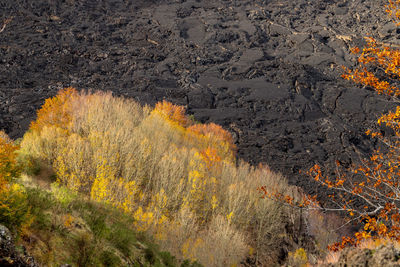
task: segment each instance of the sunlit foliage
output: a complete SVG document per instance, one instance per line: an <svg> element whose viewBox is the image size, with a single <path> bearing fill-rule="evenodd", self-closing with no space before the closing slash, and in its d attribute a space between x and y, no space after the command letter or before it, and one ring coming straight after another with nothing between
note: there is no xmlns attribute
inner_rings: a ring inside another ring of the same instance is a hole
<svg viewBox="0 0 400 267"><path fill-rule="evenodd" d="M24 188L12 181L19 176L21 170L16 160L17 156L16 151L18 148L8 137L4 132L0 132L0 223L5 225L16 231L22 230L19 228L29 225L30 221L29 209Z"/></svg>
<svg viewBox="0 0 400 267"><path fill-rule="evenodd" d="M76 193L84 193L92 199L109 204L131 215L135 220L135 229L152 234L164 248L181 257L199 261L208 266L227 266L238 263L246 257L255 257L260 263L279 253L277 244L280 237L275 235L274 231L285 231L281 222L289 211L275 202L259 202L259 194L256 188L266 183L289 194L290 189L281 176L272 173L265 167L253 168L244 163L236 163L235 148L231 134L216 124L195 124L185 113L185 108L163 101L157 104L154 109L142 107L132 100L114 97L109 93L85 93L69 88L47 101L38 112L38 119L33 123L21 142L21 154L46 162L52 166L57 176L58 182Z"/></svg>
<svg viewBox="0 0 400 267"><path fill-rule="evenodd" d="M73 97L77 95L77 91L73 88L62 89L56 97L46 99L44 104L41 109L37 113L37 119L31 123L30 127L32 130L39 131L45 126L49 127L53 126L64 129L67 129L71 122L72 102L70 101Z"/></svg>

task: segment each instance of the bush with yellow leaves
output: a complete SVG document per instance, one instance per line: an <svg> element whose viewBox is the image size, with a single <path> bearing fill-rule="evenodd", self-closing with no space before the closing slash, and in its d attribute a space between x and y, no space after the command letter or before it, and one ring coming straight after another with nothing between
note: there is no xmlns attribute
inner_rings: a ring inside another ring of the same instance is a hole
<svg viewBox="0 0 400 267"><path fill-rule="evenodd" d="M275 231L285 233L283 222L290 212L273 201L259 201L258 186L269 185L290 195L290 189L282 177L271 172L265 167L254 168L245 163L236 163L235 148L231 135L216 124L196 124L185 115L185 109L167 102L158 103L154 109L143 107L129 99L114 97L109 93L84 93L70 88L61 91L38 111L38 119L33 123L21 142L21 152L34 159L50 163L57 175L58 182L66 186L72 191L86 194L92 199L110 204L134 216L136 230L152 233L162 246L182 258L186 257L199 261L207 266L225 266L237 263L249 256L249 251L256 250L251 254L261 263L276 252L271 246L276 246Z"/></svg>

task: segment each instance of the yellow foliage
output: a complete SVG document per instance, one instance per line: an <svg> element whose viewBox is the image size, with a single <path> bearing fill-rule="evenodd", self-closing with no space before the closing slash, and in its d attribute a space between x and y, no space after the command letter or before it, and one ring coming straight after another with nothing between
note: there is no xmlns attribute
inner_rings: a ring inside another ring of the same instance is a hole
<svg viewBox="0 0 400 267"><path fill-rule="evenodd" d="M16 150L18 149L18 145L16 147L6 135L5 133L0 131L1 136L0 137L0 190L4 189L5 185L11 181L11 179L16 177L20 174L20 170L17 166L16 155Z"/></svg>
<svg viewBox="0 0 400 267"><path fill-rule="evenodd" d="M196 252L199 248L200 247L204 246L204 241L200 238L196 238L195 240L189 239L185 242L182 248L182 253L184 257L194 261L198 260L196 257Z"/></svg>
<svg viewBox="0 0 400 267"><path fill-rule="evenodd" d="M284 181L281 176L275 177L268 171L251 168L248 164L237 164L235 158L235 148L231 135L216 124L192 125L192 121L186 116L184 108L164 101L160 103L151 111L148 107L143 108L133 101L114 97L110 94L98 92L90 94L69 89L60 92L58 96L46 102L42 109L38 111L38 120L31 125L30 131L26 133L21 143L23 153L42 160L53 166L59 183L67 187L72 191L84 193L94 200L108 203L134 217L136 230L150 232L161 242L166 249L198 259L206 265L229 266L240 262L248 253L244 232L259 243L271 231L270 226L280 224L280 213L275 210L276 204L269 202L257 205L259 197L256 188L264 184L274 183L275 188L283 188ZM225 256L217 258L212 243L218 243ZM261 255L263 248L266 255L271 253L257 242L255 255ZM251 232L253 223L264 226L257 229L260 233ZM266 218L277 223L265 223ZM188 243L191 248L184 252ZM220 242L212 236L219 236ZM230 241L236 240L234 247ZM214 260L207 259L214 256Z"/></svg>
<svg viewBox="0 0 400 267"><path fill-rule="evenodd" d="M149 211L143 211L142 207L139 207L136 211L133 216L135 218L136 222L135 221L135 226L138 231L146 231L150 228L154 221L154 216L153 212Z"/></svg>
<svg viewBox="0 0 400 267"><path fill-rule="evenodd" d="M71 214L67 214L63 216L63 218L64 224L63 222L64 227L69 228L71 227L74 221L74 219L72 215Z"/></svg>
<svg viewBox="0 0 400 267"><path fill-rule="evenodd" d="M289 261L293 266L304 267L308 266L308 259L307 254L304 248L299 248L293 253L294 252L289 253Z"/></svg>
<svg viewBox="0 0 400 267"><path fill-rule="evenodd" d="M112 197L112 192L110 192L110 182L114 180L115 178L112 172L111 166L107 166L105 162L104 163L100 165L97 169L96 177L92 186L91 191L91 198L95 200L108 202L110 197Z"/></svg>

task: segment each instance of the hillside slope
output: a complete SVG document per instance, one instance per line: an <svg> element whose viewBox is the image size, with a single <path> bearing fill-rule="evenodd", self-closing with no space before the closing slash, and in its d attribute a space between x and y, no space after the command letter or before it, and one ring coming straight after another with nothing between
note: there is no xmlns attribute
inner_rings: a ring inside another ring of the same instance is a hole
<svg viewBox="0 0 400 267"><path fill-rule="evenodd" d="M112 96L110 92L79 92L73 88L64 88L54 97L47 99L22 139L14 142L2 133L0 137L0 221L20 236L25 247L41 265L57 265L64 261L76 266L131 266L144 265L167 266L199 264L206 266L236 266L240 264L254 266L284 263L289 251L303 246L312 254L324 253L328 237L335 239L339 236L325 232L324 220L312 214L261 195L261 187L266 187L274 193L290 197L291 201L299 202L306 198L299 188L288 185L285 178L262 165L256 167L235 158L236 149L231 134L215 123L202 124L187 115L184 108L165 101L157 103L154 108L143 106L130 99ZM162 252L156 247L151 248L153 242L170 254ZM309 231L309 220L318 231ZM145 240L139 236L151 237L152 243Z"/></svg>

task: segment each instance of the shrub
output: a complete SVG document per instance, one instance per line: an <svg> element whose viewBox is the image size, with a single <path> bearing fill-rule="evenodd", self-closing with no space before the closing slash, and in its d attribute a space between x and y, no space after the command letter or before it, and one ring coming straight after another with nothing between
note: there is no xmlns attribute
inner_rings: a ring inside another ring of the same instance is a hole
<svg viewBox="0 0 400 267"><path fill-rule="evenodd" d="M109 93L84 93L70 89L62 91L38 111L38 117L24 137L21 143L21 153L46 162L54 167L58 182L74 192L86 193L93 200L109 204L132 215L137 230L153 234L161 245L182 259L188 256L207 265L222 266L239 262L249 255L250 245L256 249L252 256L261 261L271 260L271 255L278 255L277 241L288 237L276 238L275 231L285 232L283 222L291 211L272 201L259 202L259 192L255 189L264 184L289 194L293 191L280 175L274 174L265 167L254 168L245 163L235 161L235 148L231 135L220 126L213 124L194 124L185 114L185 109L167 102L158 103L154 109L142 107L132 100L114 97ZM190 252L184 252L187 246L191 247ZM58 120L54 114L58 114L62 118ZM217 252L213 245L218 245Z"/></svg>
<svg viewBox="0 0 400 267"><path fill-rule="evenodd" d="M66 187L59 184L60 183L55 182L50 185L51 189L51 191L54 197L61 205L66 206L67 206L73 202L77 197L76 193L73 192Z"/></svg>
<svg viewBox="0 0 400 267"><path fill-rule="evenodd" d="M11 229L15 231L21 230L20 227L29 225L31 218L30 219L29 207L26 194L24 188L18 184L14 183L14 179L18 177L20 174L21 169L16 160L17 156L16 151L19 147L14 145L12 141L4 132L0 132L0 222Z"/></svg>
<svg viewBox="0 0 400 267"><path fill-rule="evenodd" d="M28 204L26 194L24 188L17 184L7 185L7 189L0 191L0 223L11 229L15 231L20 231L20 228L28 226L31 222L30 212L30 208Z"/></svg>
<svg viewBox="0 0 400 267"><path fill-rule="evenodd" d="M30 129L40 132L44 126L54 126L58 128L67 129L72 120L71 116L72 108L70 100L77 95L77 91L72 87L61 90L56 97L47 99L41 109L37 113L37 119L30 124Z"/></svg>
<svg viewBox="0 0 400 267"><path fill-rule="evenodd" d="M164 101L157 103L154 110L152 112L164 118L164 119L183 127L186 127L190 125L192 121L185 114L185 110L183 107L174 105L164 100Z"/></svg>
<svg viewBox="0 0 400 267"><path fill-rule="evenodd" d="M308 259L306 251L304 248L300 248L293 252L289 253L289 258L288 262L290 266L303 267L309 266L308 265Z"/></svg>
<svg viewBox="0 0 400 267"><path fill-rule="evenodd" d="M4 132L0 131L0 188L4 189L3 188L12 181L13 178L17 178L20 174L20 169L17 163L16 158L17 157L16 150L19 148L13 144L12 140L8 138L8 137Z"/></svg>

